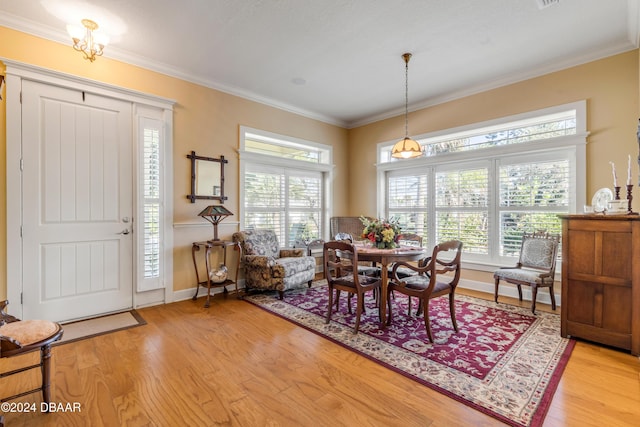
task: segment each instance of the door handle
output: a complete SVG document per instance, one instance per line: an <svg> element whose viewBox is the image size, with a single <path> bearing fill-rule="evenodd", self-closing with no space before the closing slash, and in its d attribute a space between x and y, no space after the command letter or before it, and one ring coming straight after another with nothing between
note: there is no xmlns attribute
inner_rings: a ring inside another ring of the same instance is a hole
<svg viewBox="0 0 640 427"><path fill-rule="evenodd" d="M127 235L131 233L130 232L129 229L126 229L118 233L117 234Z"/></svg>

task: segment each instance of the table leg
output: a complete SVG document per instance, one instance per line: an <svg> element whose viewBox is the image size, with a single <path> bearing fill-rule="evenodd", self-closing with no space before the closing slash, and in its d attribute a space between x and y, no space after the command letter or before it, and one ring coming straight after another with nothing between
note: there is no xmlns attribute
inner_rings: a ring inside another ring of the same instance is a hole
<svg viewBox="0 0 640 427"><path fill-rule="evenodd" d="M387 263L383 261L381 264L381 285L379 309L379 313L381 324L381 328L385 330L386 324L387 296L388 282L388 272Z"/></svg>
<svg viewBox="0 0 640 427"><path fill-rule="evenodd" d="M191 299L195 301L197 298L200 286L200 282L199 277L197 264L196 259L196 251L199 251L199 245L193 243L192 248L192 256L196 277L196 290L194 295Z"/></svg>
<svg viewBox="0 0 640 427"><path fill-rule="evenodd" d="M209 308L210 304L210 300L211 294L210 296L211 288L211 280L210 273L211 275L210 260L210 252L211 248L208 244L205 251L205 260L207 279L206 277L207 287L207 299L204 306L205 308Z"/></svg>

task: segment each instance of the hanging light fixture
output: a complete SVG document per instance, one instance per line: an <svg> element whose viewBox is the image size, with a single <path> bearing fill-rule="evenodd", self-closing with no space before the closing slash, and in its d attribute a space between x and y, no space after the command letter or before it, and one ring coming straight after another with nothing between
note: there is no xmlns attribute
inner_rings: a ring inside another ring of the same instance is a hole
<svg viewBox="0 0 640 427"><path fill-rule="evenodd" d="M408 64L412 54L410 53L404 53L402 56L405 62L405 137L394 145L391 153L392 157L397 158L405 159L418 157L422 155L422 149L419 143L409 137L408 128Z"/></svg>
<svg viewBox="0 0 640 427"><path fill-rule="evenodd" d="M73 41L73 48L78 51L82 52L85 58L91 62L95 61L96 57L102 55L104 47L108 44L108 37L102 33L95 31L99 28L98 24L91 20L87 19L83 19L81 22L84 28L71 25L67 25L67 30Z"/></svg>

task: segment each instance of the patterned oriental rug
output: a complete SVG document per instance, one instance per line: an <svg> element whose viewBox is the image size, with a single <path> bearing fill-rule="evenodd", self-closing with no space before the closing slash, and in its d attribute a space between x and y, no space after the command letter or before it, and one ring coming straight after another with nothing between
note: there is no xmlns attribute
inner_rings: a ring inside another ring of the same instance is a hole
<svg viewBox="0 0 640 427"><path fill-rule="evenodd" d="M319 281L310 289L286 292L283 302L274 294L258 294L246 296L246 300L266 310L320 335L433 389L510 425L517 426L541 426L575 342L560 336L560 315L541 312L534 316L529 309L493 302L456 294L456 313L459 331L455 334L449 315L447 296L434 299L430 302L431 323L435 344L428 343L423 317L407 316L407 298L403 295L395 294L393 325L380 329L374 300L367 296L366 311L361 320L360 332L354 336L355 315L349 315L346 308L347 300L343 294L340 300L341 306L338 312L333 312L330 325L325 324L328 293L325 281ZM415 311L415 299L412 306Z"/></svg>

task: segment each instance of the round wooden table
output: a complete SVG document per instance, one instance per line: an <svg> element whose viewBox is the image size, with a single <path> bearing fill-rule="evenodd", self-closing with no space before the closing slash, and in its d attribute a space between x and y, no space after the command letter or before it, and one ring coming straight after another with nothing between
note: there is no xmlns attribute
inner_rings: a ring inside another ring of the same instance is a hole
<svg viewBox="0 0 640 427"><path fill-rule="evenodd" d="M356 243L355 247L357 251L358 261L369 261L379 263L381 267L381 292L379 308L381 323L381 327L385 329L386 323L387 296L388 282L388 269L391 264L400 261L415 261L422 258L426 255L426 251L423 247L403 246L392 249L380 249L368 246L360 245ZM341 253L340 256L348 257L349 253Z"/></svg>

